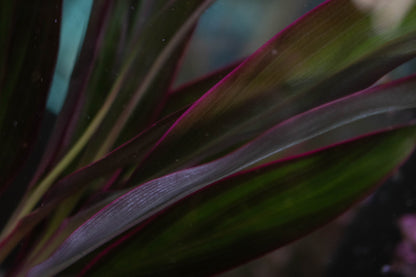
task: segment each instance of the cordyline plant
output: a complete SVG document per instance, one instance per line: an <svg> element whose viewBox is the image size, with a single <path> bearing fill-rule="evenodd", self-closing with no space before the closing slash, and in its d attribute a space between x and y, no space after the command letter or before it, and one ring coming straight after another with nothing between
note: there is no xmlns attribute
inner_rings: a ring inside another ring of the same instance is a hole
<svg viewBox="0 0 416 277"><path fill-rule="evenodd" d="M380 14L391 7L384 1L332 0L325 2L279 33L245 60L175 89L172 85L179 62L200 16L214 0L134 0L130 1L96 0L93 4L87 30L70 82L65 104L57 119L41 158L36 163L36 171L26 185L26 191L4 227L0 239L0 260L9 261L4 269L11 276L87 275L92 276L206 276L229 269L288 243L327 223L370 192L410 155L415 145L416 75L374 86L380 78L416 55L416 4L411 0L401 12L380 21ZM61 17L61 0L30 1L1 1L0 8L0 164L1 202L9 198L7 189L19 174L36 140L55 66Z"/></svg>

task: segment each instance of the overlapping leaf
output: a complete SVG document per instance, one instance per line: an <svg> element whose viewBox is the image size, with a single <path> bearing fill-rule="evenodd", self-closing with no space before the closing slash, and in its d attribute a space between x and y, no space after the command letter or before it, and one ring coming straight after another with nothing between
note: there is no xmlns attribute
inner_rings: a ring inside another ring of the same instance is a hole
<svg viewBox="0 0 416 277"><path fill-rule="evenodd" d="M382 134L330 148L307 156L271 164L235 175L216 183L186 199L181 203L165 212L146 226L141 226L121 238L106 249L84 269L83 276L109 276L113 274L135 276L206 276L226 270L281 246L320 226L344 211L353 203L365 195L411 153L415 142L415 129L411 128Z"/></svg>
<svg viewBox="0 0 416 277"><path fill-rule="evenodd" d="M160 86L170 86L166 76L171 76L179 58L178 51L181 52L188 37L199 16L210 4L212 0L190 2L176 1L163 1L157 4L164 6L158 11L151 15L142 30L125 30L130 32L138 31L142 39L130 38L126 40L120 39L120 43L125 46L132 41L136 41L132 46L131 52L121 53L113 49L102 52L110 55L110 61L114 68L120 68L120 75L114 80L101 75L103 68L99 66L99 70L91 78L89 84L93 86L90 102L101 107L84 129L81 121L78 131L82 134L75 134L74 143L50 172L42 178L38 185L33 189L29 198L20 205L15 216L13 216L3 235L4 236L13 229L19 219L33 209L41 197L57 178L64 172L74 168L74 161L78 160L78 164L87 164L97 159L106 153L112 146L135 109L137 105L155 82L158 90L163 91ZM104 91L94 86L104 80L109 80L111 88L104 102L97 101L97 95ZM123 13L114 13L122 22L116 21L115 33L120 36L118 25L125 28ZM120 1L117 8L127 12L131 10L131 2ZM81 161L79 155L85 148L89 140L93 141L85 151ZM110 48L114 46L111 40L107 39ZM77 104L75 112L82 108ZM159 77L164 78L162 83ZM155 95L149 94L152 99ZM135 73L135 78L130 77ZM120 59L116 58L121 55Z"/></svg>
<svg viewBox="0 0 416 277"><path fill-rule="evenodd" d="M22 165L30 149L35 141L38 128L43 114L56 60L59 40L59 30L61 15L61 1L47 1L41 5L33 2L17 1L2 1L0 5L1 17L0 62L0 144L2 148L0 152L0 191L4 188L5 184L11 181L16 172ZM25 9L20 9L23 5Z"/></svg>
<svg viewBox="0 0 416 277"><path fill-rule="evenodd" d="M52 256L31 271L31 275L53 274L135 226L135 230L99 255L97 261L120 242L122 247L106 258L112 261L114 273L131 274L137 270L145 275L167 275L155 267L159 262L169 264L170 273L183 276L198 273L204 275L214 273L203 264L217 261L221 270L256 256L295 238L327 221L352 203L409 154L414 144L415 130L411 128L374 136L297 159L264 165L268 161L311 150L368 133L413 124L416 102L414 77L353 95L310 110L344 95L369 86L384 74L416 55L416 5L389 27L375 24L373 10L364 8L351 0L332 0L325 3L279 34L244 62L182 114L176 113L96 162L60 180L49 194L47 204L17 223L16 236L10 234L0 244L7 247L0 256L11 250L21 237L39 221L60 201L98 177L122 168L128 174L131 163L142 162L128 184L137 187L119 197L115 193L96 207L107 205L91 218L91 209L64 223L50 241L47 235L28 257L22 272L44 259L57 247ZM79 85L92 93L85 103L74 104L69 110L74 112L72 121L66 121L65 145L75 145L39 187L36 197L25 207L23 215L31 210L50 185L64 172L75 167L96 160L158 117L161 107L157 100L165 97L180 56L198 16L213 1L115 1L114 20L110 20L109 37L116 38L104 46L96 68L79 66L87 71L80 84L72 82L75 88ZM138 252L145 262L122 268L132 250L125 240L141 247ZM190 87L200 96L217 76L215 76ZM352 164L339 174L339 167L357 157L362 167ZM256 248L245 239L260 236L265 238ZM212 234L203 231L219 218L221 222ZM234 256L229 247L254 248ZM173 246L169 253L176 256L175 262L165 254L164 244ZM341 185L358 180L357 185L344 191ZM359 179L361 172L380 167L364 178ZM217 251L230 258L226 263L216 257ZM71 210L76 200L60 215L63 219ZM296 224L304 218L306 225L296 230ZM96 1L95 5L106 7L110 2ZM258 164L263 165L254 172L246 170ZM99 269L92 267L96 275L108 273ZM318 172L313 170L329 163L328 168ZM385 152L375 146L393 146ZM228 155L216 160L219 155L236 148ZM186 230L187 224L193 224L199 228ZM98 113L92 120L78 121ZM159 257L147 259L149 251ZM86 150L81 160L77 160L82 149ZM317 205L316 198L328 199ZM101 47L96 32L95 45ZM139 232L147 220L151 224ZM7 32L11 25L0 25ZM271 232L279 232L279 237L270 236ZM2 66L0 86L5 73ZM81 225L83 215L90 217ZM333 182L321 182L335 176ZM292 209L295 202L300 209ZM255 218L260 211L264 216ZM236 215L231 221L228 214ZM9 10L13 5L4 4ZM284 199L293 199L286 204ZM162 217L151 217L161 213Z"/></svg>
<svg viewBox="0 0 416 277"><path fill-rule="evenodd" d="M367 87L389 71L416 55L416 4L396 28L383 33L376 30L371 22L372 12L360 10L351 0L337 0L326 2L300 19L280 33L250 57L195 103L175 124L163 137L132 179L132 183L168 173L174 170L195 164L232 146L250 139L277 123L298 113L346 94Z"/></svg>
<svg viewBox="0 0 416 277"><path fill-rule="evenodd" d="M239 61L218 70L200 78L200 79L192 81L181 86L170 92L166 101L163 107L162 115L167 115L185 107L189 106L197 100L206 92L222 79L229 73L239 65L243 61Z"/></svg>
<svg viewBox="0 0 416 277"><path fill-rule="evenodd" d="M34 213L38 216L42 210L49 209L81 188L85 187L85 184L99 177L102 172L110 172L127 165L140 160L146 149L154 143L154 139L159 137L176 120L180 113L167 118L155 126L114 151L101 160L68 176L59 181L47 196L48 199L40 210ZM340 126L328 132L295 144L271 156L268 160L275 160L299 154L350 139L357 136L394 126L398 126L403 125L412 120L413 116L412 112L402 111L400 110L396 112L391 111L388 113L361 118L351 123ZM24 219L22 223L18 226L19 231L3 241L1 245L14 245L20 239L15 236L21 235L30 231L32 225L25 224L30 220ZM3 255L7 248L3 248L0 254ZM33 217L31 214L28 219ZM411 89L411 86L406 89Z"/></svg>
<svg viewBox="0 0 416 277"><path fill-rule="evenodd" d="M101 47L104 32L105 32L109 14L112 7L112 1L95 1L92 8L92 12L86 33L85 39L74 69L72 75L68 90L68 93L62 110L59 114L51 137L48 142L48 144L36 173L32 180L31 185L33 186L44 173L46 169L56 163L56 159L61 158L64 152L68 150L69 145L75 123L78 119L79 110L85 96L86 87L91 76L92 67L96 61L97 55Z"/></svg>
<svg viewBox="0 0 416 277"><path fill-rule="evenodd" d="M0 242L0 262L12 250L23 237L27 234L43 219L64 200L83 189L85 189L87 184L101 176L103 172L112 172L141 160L144 154L177 119L181 114L180 112L171 115L154 125L148 130L141 133L131 140L113 151L103 158L85 167L80 169L58 181L54 187L47 193L41 207L30 214L21 219L9 236L3 238Z"/></svg>
<svg viewBox="0 0 416 277"><path fill-rule="evenodd" d="M129 51L119 53L120 57L115 56L115 60L111 61L112 66L103 66L104 75L108 75L108 68L113 68L109 76L104 78L107 84L102 83L103 75L98 74L93 81L90 90L94 93L90 96L91 108L84 112L86 116L95 114L100 108L100 103L95 101L98 92L113 90L117 85L120 92L114 102L110 111L106 116L88 148L88 157L84 158L89 162L91 158L105 154L112 149L114 144L119 138L118 145L141 131L149 122L153 109L158 106L158 101L166 93L183 50L188 40L193 27L202 11L211 4L212 0L190 2L180 1L162 1L157 6L161 5L160 9L155 11L139 32L139 37L130 37L126 44L134 42ZM120 76L115 75L118 67ZM128 123L129 128L122 131ZM126 2L120 6L129 6Z"/></svg>
<svg viewBox="0 0 416 277"><path fill-rule="evenodd" d="M90 19L87 35L88 36L82 49L73 73L69 87L69 92L63 110L60 114L57 121L53 132L43 156L39 163L36 173L31 182L21 203L9 220L9 224L4 229L2 235L5 236L7 232L11 230L16 223L15 217L20 213L23 207L22 203L24 203L34 191L34 186L45 173L47 169L51 169L57 162L56 160L60 158L67 149L68 143L67 139L71 132L73 121L77 119L76 112L84 96L85 91L85 87L89 79L91 71L91 67L94 63L97 52L102 41L102 33L105 28L108 13L111 8L111 1L101 1L95 3L93 6L94 11ZM22 80L26 77L21 76Z"/></svg>
<svg viewBox="0 0 416 277"><path fill-rule="evenodd" d="M226 156L210 163L176 172L148 182L134 189L112 202L76 230L45 263L41 264L35 271L59 270L118 235L154 215L170 205L213 183L239 171L248 168L259 161L304 141L363 118L396 111L403 111L416 108L416 78L411 78L391 85L367 90L322 106L292 118L276 126L246 145ZM387 128L392 126L383 126Z"/></svg>

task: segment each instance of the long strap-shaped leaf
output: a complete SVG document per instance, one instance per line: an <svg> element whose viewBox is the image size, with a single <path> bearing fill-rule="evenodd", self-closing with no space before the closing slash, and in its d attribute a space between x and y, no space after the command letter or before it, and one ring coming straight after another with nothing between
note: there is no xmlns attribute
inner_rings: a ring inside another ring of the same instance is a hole
<svg viewBox="0 0 416 277"><path fill-rule="evenodd" d="M171 62L171 55L183 41L193 27L204 10L211 4L213 0L199 0L194 2L170 1L166 6L158 15L154 22L149 22L148 25L154 24L162 28L164 16L175 18L178 13L185 11L185 16L180 17L174 25L169 27L166 32L153 34L148 30L149 40L142 39L144 48L139 47L131 53L123 66L120 74L114 82L112 88L102 106L72 147L34 189L26 201L22 202L14 216L10 220L2 234L2 237L6 237L17 224L18 221L32 210L40 199L52 184L72 163L78 156L88 143L94 134L105 125L104 119L111 113L111 109L121 97L120 92L126 80L138 65L144 75L142 82L135 80L141 84L129 101L126 109L118 119L122 120L115 125L109 125L116 129L125 124L133 111L134 107L157 78L159 70L161 70L166 63ZM102 146L97 159L108 151L117 137L121 129L108 136L108 141ZM166 35L169 40L165 48L158 43L157 48L151 48L153 42L162 40L157 38L162 35ZM153 58L149 59L146 55L151 53ZM87 149L86 153L97 153ZM146 64L141 63L147 60ZM92 162L88 158L87 162Z"/></svg>
<svg viewBox="0 0 416 277"><path fill-rule="evenodd" d="M132 183L152 177L162 175L177 169L196 164L210 155L214 155L232 146L251 139L272 126L296 114L344 95L365 88L401 63L416 55L416 4L412 7L396 28L383 33L373 28L371 11L363 11L352 0L332 0L324 3L278 34L244 62L194 104L163 137L132 179Z"/></svg>
<svg viewBox="0 0 416 277"><path fill-rule="evenodd" d="M36 140L37 131L44 111L49 88L52 78L58 50L60 21L61 15L61 1L46 1L41 4L35 1L1 1L0 5L1 15L0 28L1 32L0 45L0 144L0 192L13 178L25 160L29 151Z"/></svg>
<svg viewBox="0 0 416 277"><path fill-rule="evenodd" d="M163 107L162 115L167 115L180 109L184 108L193 103L197 100L206 92L216 84L241 63L239 60L238 62L228 65L215 71L208 74L207 75L180 86L169 93Z"/></svg>
<svg viewBox="0 0 416 277"><path fill-rule="evenodd" d="M189 38L190 34L202 12L211 4L214 0L201 0L189 2L179 1L165 1L162 8L145 24L139 38L134 38L135 43L131 48L132 52L123 56L129 64L124 73L124 80L120 83L122 90L95 136L95 141L90 147L98 158L112 149L115 142L121 137L130 139L134 130L134 135L143 129L143 122L148 123L149 107L157 106L157 99L165 93L170 84L171 78L178 62L181 53ZM132 116L134 117L130 130L125 130L120 134Z"/></svg>
<svg viewBox="0 0 416 277"><path fill-rule="evenodd" d="M104 250L85 268L82 276L110 276L111 274L127 276L205 276L224 271L279 247L304 235L332 219L365 195L410 154L414 147L416 133L414 128L382 134L330 148L301 158L271 164L232 176L194 194L175 207L164 212L162 216L153 220L148 226L142 226L122 237Z"/></svg>
<svg viewBox="0 0 416 277"><path fill-rule="evenodd" d="M391 85L367 90L322 106L292 118L276 126L246 145L226 156L213 162L167 175L153 180L134 189L112 202L72 233L49 259L34 269L33 276L46 272L57 272L94 249L137 224L142 222L163 209L204 187L239 171L247 168L265 158L296 144L344 125L366 117L390 112L416 108L416 79L412 78Z"/></svg>
<svg viewBox="0 0 416 277"><path fill-rule="evenodd" d="M107 1L94 2L90 19L86 33L84 43L72 74L65 103L62 110L59 114L53 130L52 135L44 152L42 159L37 167L37 171L31 182L31 186L35 185L38 180L45 172L46 168L53 166L54 161L62 156L63 152L67 150L69 141L68 139L71 135L74 123L73 121L79 119L77 116L82 101L85 97L85 92L87 84L91 76L92 67L97 58L97 54L102 43L102 38L108 19L108 14L112 6L112 0L105 0Z"/></svg>
<svg viewBox="0 0 416 277"><path fill-rule="evenodd" d="M110 153L102 159L76 171L58 181L55 185L46 195L41 207L36 210L19 221L9 235L0 241L0 263L7 255L25 235L31 231L42 219L48 215L47 211L51 211L65 199L69 197L81 189L87 187L90 182L102 176L102 172L113 172L118 169L133 163L140 161L146 150L152 146L155 142L169 127L180 115L180 113L176 113L162 120L156 124L150 129L138 135L130 141L121 146Z"/></svg>
<svg viewBox="0 0 416 277"><path fill-rule="evenodd" d="M45 214L42 210L49 210L81 188L84 188L86 184L100 176L102 172L111 172L128 164L139 161L146 149L154 143L154 139L160 136L181 113L171 116L165 119L150 129L112 152L101 160L79 170L57 182L56 186L47 194L48 200L43 203L42 207L37 210L22 221L12 233L9 237L0 242L0 259L19 241L21 237L32 229L34 220L39 221ZM382 114L361 119L351 124L343 125L329 132L292 146L271 156L268 160L276 160L321 148L327 145L335 144L356 137L379 130L396 126L407 124L412 117L411 113L401 111L394 113Z"/></svg>

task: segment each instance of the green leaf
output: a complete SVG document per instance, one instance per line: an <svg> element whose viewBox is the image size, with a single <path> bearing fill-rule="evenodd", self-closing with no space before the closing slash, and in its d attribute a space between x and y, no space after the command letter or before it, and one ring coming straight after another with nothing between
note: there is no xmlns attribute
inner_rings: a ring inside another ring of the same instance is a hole
<svg viewBox="0 0 416 277"><path fill-rule="evenodd" d="M114 144L119 145L144 129L152 118L154 109L159 105L158 101L166 93L183 50L200 15L214 0L200 0L192 2L174 1L163 1L155 6L163 5L160 9L156 11L142 27L137 37L127 36L126 44L133 44L124 52L116 51L123 49L123 44L110 51L110 65L100 65L89 90L94 92L90 94L83 118L96 114L101 107L103 97L102 92L108 92L117 86L118 95L93 138L94 143L90 143L87 147L87 154L83 159L88 162L102 156L114 148ZM118 17L124 11L129 11L129 2L119 1L120 11L114 13ZM118 39L107 39L109 46L114 48L114 43ZM114 31L115 36L119 35L120 31ZM126 28L122 23L121 28ZM108 73L108 68L113 69Z"/></svg>
<svg viewBox="0 0 416 277"><path fill-rule="evenodd" d="M76 113L84 96L85 91L85 87L90 78L92 64L95 62L98 49L102 41L102 34L105 29L108 13L111 8L112 1L103 1L95 2L93 6L93 12L91 15L83 46L72 74L67 97L63 109L59 115L51 136L48 141L47 146L40 161L38 163L38 167L18 208L16 208L7 225L3 230L2 235L3 238L14 228L23 210L23 203L33 195L36 189L34 188L42 177L47 178L47 169L51 169L56 165L57 161L68 148L68 140L71 135L73 127L73 122L78 119ZM61 167L57 175L66 168ZM39 198L42 193L38 193L35 197ZM36 201L32 201L32 206L36 205ZM26 228L26 233L31 228Z"/></svg>
<svg viewBox="0 0 416 277"><path fill-rule="evenodd" d="M120 168L139 162L142 160L147 150L153 146L156 141L160 138L177 119L181 113L175 113L163 119L156 123L150 128L144 131L129 141L114 150L101 159L84 167L57 181L46 195L46 198L43 204L48 204L52 202L60 201L82 188L85 188L87 184L101 176L103 172L113 172Z"/></svg>
<svg viewBox="0 0 416 277"><path fill-rule="evenodd" d="M19 265L18 272L16 272L16 276L26 275L27 271L32 267L49 256L65 239L68 236L79 226L86 220L92 216L102 208L105 205L100 203L89 207L78 213L74 216L67 218L60 223L62 223L52 237L48 238L47 243L37 244L35 249L30 250L30 255L26 256L24 261L21 261ZM8 249L3 250L3 248L7 248L14 247L14 245L19 238L27 234L27 229L32 227L53 209L53 205L48 204L36 210L29 215L22 219L16 229L10 237L0 243L0 258L2 257L3 253L9 251ZM108 197L109 201L114 200L118 194L114 193Z"/></svg>
<svg viewBox="0 0 416 277"><path fill-rule="evenodd" d="M0 263L2 263L7 256L22 239L46 217L52 212L53 206L49 206L35 211L28 215L24 218L19 221L17 225L9 235L3 238L0 242Z"/></svg>
<svg viewBox="0 0 416 277"><path fill-rule="evenodd" d="M65 200L81 190L88 188L93 185L92 181L96 180L102 176L103 172L113 172L120 168L139 162L143 157L149 147L150 148L171 125L179 117L181 113L175 113L155 124L149 129L141 133L131 140L116 149L101 159L85 167L80 169L57 181L45 196L41 206L33 212L22 218L10 232L8 236L3 238L0 242L0 263L17 244L22 238L33 230L41 220L45 218Z"/></svg>
<svg viewBox="0 0 416 277"><path fill-rule="evenodd" d="M164 105L162 115L167 115L190 105L197 100L205 93L228 74L239 65L241 61L237 62L210 73L196 80L191 81L188 83L184 84L170 92L166 101Z"/></svg>
<svg viewBox="0 0 416 277"><path fill-rule="evenodd" d="M41 161L40 161L35 175L31 181L31 188L45 172L47 168L53 167L54 163L68 150L70 139L73 135L75 122L80 119L78 113L85 97L86 89L87 85L90 80L93 66L96 61L100 46L103 42L103 35L106 30L109 18L109 13L112 7L112 0L94 1L92 8L92 13L88 25L83 45L72 73L67 95L62 109L58 116L51 135L49 139Z"/></svg>
<svg viewBox="0 0 416 277"><path fill-rule="evenodd" d="M376 135L330 148L305 156L281 162L273 163L248 171L240 173L218 182L192 195L177 205L169 209L146 225L139 227L120 238L106 249L84 269L83 274L87 276L109 276L113 275L146 276L207 276L229 269L284 245L321 226L338 215L367 194L404 159L412 152L415 142L416 129L413 127Z"/></svg>
<svg viewBox="0 0 416 277"><path fill-rule="evenodd" d="M294 115L342 96L367 87L392 69L416 55L416 4L411 8L398 26L387 32L381 32L372 25L372 11L363 11L350 0L338 0L326 2L315 9L278 34L239 66L231 73L191 106L157 144L153 151L132 178L132 183L150 179L191 165L195 165L227 149L248 141L272 126Z"/></svg>
<svg viewBox="0 0 416 277"><path fill-rule="evenodd" d="M2 1L0 5L1 14L0 63L0 143L1 147L0 156L0 190L4 189L5 185L11 181L26 159L31 148L36 140L38 128L44 112L47 97L56 61L59 39L59 31L61 16L61 1L46 1L41 5L37 2L18 1Z"/></svg>
<svg viewBox="0 0 416 277"><path fill-rule="evenodd" d="M88 220L69 236L49 259L37 267L36 272L57 272L78 259L132 227L143 222L173 204L187 197L193 193L213 183L249 167L281 151L352 122L377 115L416 108L416 97L414 93L416 85L416 78L414 77L388 85L366 90L330 103L301 114L275 126L254 140L228 155L213 162L173 173L157 179L152 180L135 188L113 201ZM395 127L385 124L384 128ZM412 122L410 118L403 125Z"/></svg>
<svg viewBox="0 0 416 277"><path fill-rule="evenodd" d="M193 2L179 1L167 1L162 10L157 12L156 16L146 23L147 27L131 52L121 54L124 59L111 62L120 62L121 73L115 80L110 80L110 89L104 101L98 104L100 108L85 129L75 138L72 146L62 157L52 170L48 172L32 191L27 199L23 200L10 220L2 234L4 238L16 225L18 221L30 212L57 178L74 166L75 162L80 166L88 164L100 158L112 149L115 142L137 105L152 86L154 81L159 80L158 75L164 66L172 62L171 54L177 53L177 49L189 35L202 12L211 4L213 0L201 0ZM121 11L130 11L130 2L119 1ZM109 51L110 56L119 56L117 52ZM123 19L123 13L118 12L114 15ZM104 135L99 132L109 127ZM83 150L85 154L80 161L80 154ZM115 121L108 119L114 116L118 117ZM89 141L95 142L88 144L92 147L86 147ZM93 90L100 93L104 90ZM115 46L111 42L109 48ZM100 81L102 76L98 75ZM118 26L114 27L118 31ZM134 74L135 78L130 77ZM99 149L94 146L97 145Z"/></svg>
<svg viewBox="0 0 416 277"><path fill-rule="evenodd" d="M153 81L158 80L158 71L162 69L165 64L171 62L171 55L189 34L201 13L213 0L202 0L194 2L169 1L151 22L147 22L148 27L147 31L143 31L146 35L139 40L132 51L123 55L127 59L114 61L113 58L118 54L111 50L103 52L111 56L110 63L121 62L121 74L114 80L110 78L102 78L98 69L98 80L109 80L111 88L104 102L96 101L103 95L89 94L91 102L99 106L98 111L85 128L81 128L81 133L76 135L72 146L61 158L54 168L41 180L28 199L18 208L18 212L6 229L6 233L10 231L19 219L30 212L42 196L57 178L74 165L75 160L79 166L88 164L102 157L110 149L132 113L137 103L152 85ZM128 2L119 1L121 11L129 10ZM161 41L160 36L168 41L166 47ZM167 19L173 20L172 24L165 26ZM116 122L107 117L119 116ZM125 86L136 91L131 95L131 90L125 90ZM104 90L96 89L92 90L99 94ZM86 154L79 161L82 150ZM123 13L118 12L114 16L120 17ZM119 29L116 20L115 33ZM134 72L137 78L129 78ZM95 142L88 144L92 147L86 147L89 141ZM110 40L110 48L114 47ZM101 133L105 129L110 132ZM130 80L136 85L131 86ZM177 13L182 14L179 18Z"/></svg>
<svg viewBox="0 0 416 277"><path fill-rule="evenodd" d="M414 116L407 108L413 107L414 103L412 96L416 86L414 79L410 78L387 85L380 86L366 92L359 93L340 102L342 104L335 105L324 113L312 111L317 120L310 120L310 113L299 117L283 129L276 129L287 134L283 137L283 146L275 154L271 155L274 146L269 143L274 140L277 144L281 139L270 139L265 148L262 142L255 144L253 153L258 153L258 149L265 149L264 155L269 155L265 160L261 160L260 164L268 160L276 160L300 154L334 144L373 132L396 126L403 126L411 122ZM146 149L152 146L156 139L160 137L178 117L181 113L177 113L163 120L148 130L112 152L102 159L58 181L48 193L42 207L34 212L38 214L45 209L50 209L79 190L88 187L92 180L100 177L103 172L112 172L127 165L140 161L143 157ZM20 224L19 228L25 231L12 232L18 234L30 231L33 225ZM11 235L12 240L6 244L15 243L19 240ZM356 112L365 107L367 112ZM317 122L323 118L327 119L318 125ZM348 115L356 115L348 120ZM327 127L325 132L319 129ZM0 254L4 256L5 248ZM24 218L25 222L31 221ZM321 126L316 129L315 125ZM110 203L107 201L102 205ZM291 132L289 128L294 128Z"/></svg>

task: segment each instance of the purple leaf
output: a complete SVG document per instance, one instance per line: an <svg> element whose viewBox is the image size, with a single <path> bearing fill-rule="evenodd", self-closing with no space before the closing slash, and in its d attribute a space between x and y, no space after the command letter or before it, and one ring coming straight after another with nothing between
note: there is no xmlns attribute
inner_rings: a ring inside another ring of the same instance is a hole
<svg viewBox="0 0 416 277"><path fill-rule="evenodd" d="M277 125L252 141L226 156L212 162L180 171L152 180L133 189L109 204L88 220L69 236L50 258L35 268L33 272L34 276L41 274L54 274L88 253L134 226L141 223L173 204L187 197L193 193L211 184L247 168L260 161L292 146L360 119L386 113L416 108L416 95L413 93L416 87L416 78L414 77L387 85L363 91L319 107L294 117ZM394 127L387 125L383 128L389 128Z"/></svg>
<svg viewBox="0 0 416 277"><path fill-rule="evenodd" d="M415 140L415 128L379 134L319 151L309 155L270 164L231 176L191 195L176 205L165 210L161 214L124 235L100 252L93 255L90 263L86 265L88 258L78 264L83 270L80 276L104 276L108 273L126 276L134 275L147 276L210 276L234 267L284 245L310 232L328 222L366 195L388 175L392 173L396 166L413 151ZM73 268L79 273L79 268Z"/></svg>
<svg viewBox="0 0 416 277"><path fill-rule="evenodd" d="M156 145L152 152L132 177L132 183L150 179L183 168L195 165L204 160L214 157L219 153L248 141L278 123L304 111L360 89L368 87L389 71L416 55L416 5L409 11L400 26L386 33L376 32L371 22L372 15L371 11L363 11L350 0L327 1L282 31L241 64L201 98L193 104Z"/></svg>

